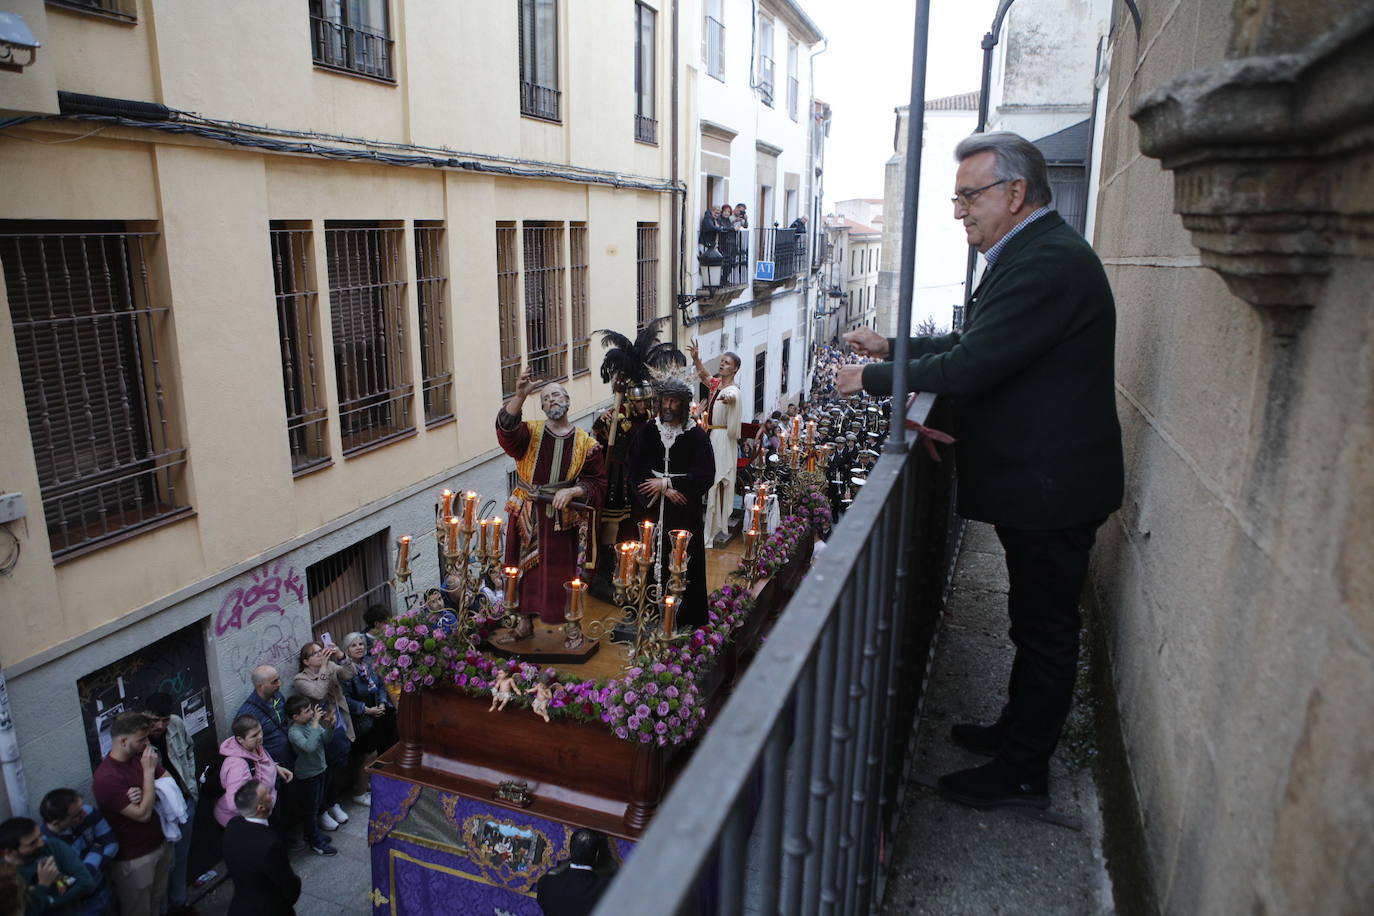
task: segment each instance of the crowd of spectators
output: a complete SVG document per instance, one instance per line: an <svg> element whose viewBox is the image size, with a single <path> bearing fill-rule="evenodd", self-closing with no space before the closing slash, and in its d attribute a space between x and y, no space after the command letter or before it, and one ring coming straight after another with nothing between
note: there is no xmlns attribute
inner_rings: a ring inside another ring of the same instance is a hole
<svg viewBox="0 0 1374 916"><path fill-rule="evenodd" d="M841 366L862 363L871 361L853 353L846 348L831 344L820 344L816 348L813 377L808 403L818 406L827 406L848 400L839 394L835 385L835 378Z"/></svg>

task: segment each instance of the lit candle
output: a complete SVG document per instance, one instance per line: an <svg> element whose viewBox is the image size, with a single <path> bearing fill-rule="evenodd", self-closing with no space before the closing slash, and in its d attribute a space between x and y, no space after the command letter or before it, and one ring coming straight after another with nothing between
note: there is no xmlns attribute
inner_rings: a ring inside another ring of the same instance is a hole
<svg viewBox="0 0 1374 916"><path fill-rule="evenodd" d="M655 523L651 521L647 520L641 523L642 533L642 548L646 556L652 556L655 530Z"/></svg>
<svg viewBox="0 0 1374 916"><path fill-rule="evenodd" d="M441 493L441 504L440 515L441 519L445 519L452 515L452 509L454 493L451 490L445 489Z"/></svg>
<svg viewBox="0 0 1374 916"><path fill-rule="evenodd" d="M459 550L459 535L460 519L454 515L447 518L448 536L447 546L450 552L455 553Z"/></svg>
<svg viewBox="0 0 1374 916"><path fill-rule="evenodd" d="M664 635L671 635L675 628L675 619L677 600L673 595L669 595L664 598L663 605L663 629Z"/></svg>
<svg viewBox="0 0 1374 916"><path fill-rule="evenodd" d="M507 566L503 568L506 579L505 598L506 607L518 605L518 584L520 571L518 567Z"/></svg>
<svg viewBox="0 0 1374 916"><path fill-rule="evenodd" d="M484 518L479 521L479 555L484 556L488 554L489 548L488 534L489 526L489 520Z"/></svg>
<svg viewBox="0 0 1374 916"><path fill-rule="evenodd" d="M396 569L396 574L398 578L406 578L409 574L408 558L411 540L411 536L403 536L399 539Z"/></svg>
<svg viewBox="0 0 1374 916"><path fill-rule="evenodd" d="M758 488L758 502L766 504L767 498L768 487L766 482L761 482Z"/></svg>
<svg viewBox="0 0 1374 916"><path fill-rule="evenodd" d="M475 491L467 491L464 495L464 511L463 526L465 531L472 531L475 525L476 519L477 504L479 496Z"/></svg>
<svg viewBox="0 0 1374 916"><path fill-rule="evenodd" d="M688 544L691 536L691 532L683 529L676 529L670 532L674 540L673 556L673 560L680 564L686 560L687 550Z"/></svg>
<svg viewBox="0 0 1374 916"><path fill-rule="evenodd" d="M813 448L817 422L813 419L808 421L807 426L807 440L806 445L808 449Z"/></svg>
<svg viewBox="0 0 1374 916"><path fill-rule="evenodd" d="M491 551L490 555L493 561L502 556L504 552L504 543L502 539L502 519L494 516L491 520Z"/></svg>
<svg viewBox="0 0 1374 916"><path fill-rule="evenodd" d="M791 439L795 442L800 437L801 419L800 415L795 415L792 417L791 430Z"/></svg>
<svg viewBox="0 0 1374 916"><path fill-rule="evenodd" d="M758 531L755 527L751 527L745 534L745 556L752 557L758 535Z"/></svg>
<svg viewBox="0 0 1374 916"><path fill-rule="evenodd" d="M805 461L805 467L808 472L814 472L816 469L816 455L814 451L807 453Z"/></svg>
<svg viewBox="0 0 1374 916"><path fill-rule="evenodd" d="M757 529L761 503L763 498L764 490L761 486L756 495L750 511L750 522L747 527Z"/></svg>
<svg viewBox="0 0 1374 916"><path fill-rule="evenodd" d="M635 562L640 546L637 542L628 541L620 543L617 547L619 554L619 560L617 578L623 582L628 581L633 577Z"/></svg>
<svg viewBox="0 0 1374 916"><path fill-rule="evenodd" d="M570 618L574 620L580 620L584 615L584 596L587 586L580 578L576 578L569 583L571 591L571 599Z"/></svg>

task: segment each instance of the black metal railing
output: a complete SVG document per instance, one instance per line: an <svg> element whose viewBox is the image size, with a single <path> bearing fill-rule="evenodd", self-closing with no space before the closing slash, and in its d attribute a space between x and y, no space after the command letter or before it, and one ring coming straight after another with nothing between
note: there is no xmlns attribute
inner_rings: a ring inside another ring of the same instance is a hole
<svg viewBox="0 0 1374 916"><path fill-rule="evenodd" d="M127 22L137 22L136 4L131 0L47 0L48 4Z"/></svg>
<svg viewBox="0 0 1374 916"><path fill-rule="evenodd" d="M889 447L706 735L595 913L599 916L626 913L870 913L878 904L884 865L879 850L891 850L923 683L957 545L957 521L952 513L952 461L935 464L922 448ZM942 424L944 410L931 395L920 395L907 416L920 423Z"/></svg>
<svg viewBox="0 0 1374 916"><path fill-rule="evenodd" d="M708 75L721 80L724 76L724 50L725 27L720 21L708 16L706 20L705 35L705 53Z"/></svg>
<svg viewBox="0 0 1374 916"><path fill-rule="evenodd" d="M393 40L387 35L365 28L349 25L324 17L311 15L313 60L318 65L387 80L393 80L392 61Z"/></svg>
<svg viewBox="0 0 1374 916"><path fill-rule="evenodd" d="M521 111L522 115L553 121L560 121L560 104L561 92L557 89L526 81L521 82Z"/></svg>
<svg viewBox="0 0 1374 916"><path fill-rule="evenodd" d="M788 110L790 118L795 121L798 120L799 96L799 81L797 77L789 77L788 82Z"/></svg>
<svg viewBox="0 0 1374 916"><path fill-rule="evenodd" d="M711 233L702 233L699 242L700 288L706 290L743 286L749 283L749 234L747 229L722 230Z"/></svg>
<svg viewBox="0 0 1374 916"><path fill-rule="evenodd" d="M772 264L770 277L767 268L754 278L761 280L784 281L803 273L808 266L807 249L807 235L788 228L759 229L758 261Z"/></svg>
<svg viewBox="0 0 1374 916"><path fill-rule="evenodd" d="M649 143L657 143L657 121L652 118L636 114L635 117L635 139L640 142Z"/></svg>

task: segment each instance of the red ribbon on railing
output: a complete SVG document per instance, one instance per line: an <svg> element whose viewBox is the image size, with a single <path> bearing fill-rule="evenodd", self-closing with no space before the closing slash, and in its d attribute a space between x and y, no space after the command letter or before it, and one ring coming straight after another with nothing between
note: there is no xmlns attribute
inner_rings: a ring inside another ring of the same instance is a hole
<svg viewBox="0 0 1374 916"><path fill-rule="evenodd" d="M918 423L913 420L907 419L905 425L907 429L916 431L920 441L924 446L933 461L940 463L941 459L938 453L935 443L952 444L957 441L954 437L942 431Z"/></svg>

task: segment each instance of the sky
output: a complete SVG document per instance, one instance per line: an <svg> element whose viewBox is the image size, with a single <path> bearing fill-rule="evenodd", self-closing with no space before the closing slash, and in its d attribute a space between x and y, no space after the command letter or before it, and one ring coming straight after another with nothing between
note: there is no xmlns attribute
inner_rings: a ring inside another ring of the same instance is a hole
<svg viewBox="0 0 1374 916"><path fill-rule="evenodd" d="M893 153L894 108L909 102L910 92L915 0L800 0L801 5L829 41L828 49L813 58L816 97L832 105L832 127L826 146L825 211L833 210L833 201L859 197L883 198L885 163ZM982 58L980 40L991 24L997 0L932 0L925 98L933 99L979 89Z"/></svg>

